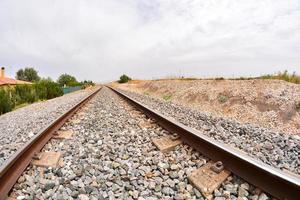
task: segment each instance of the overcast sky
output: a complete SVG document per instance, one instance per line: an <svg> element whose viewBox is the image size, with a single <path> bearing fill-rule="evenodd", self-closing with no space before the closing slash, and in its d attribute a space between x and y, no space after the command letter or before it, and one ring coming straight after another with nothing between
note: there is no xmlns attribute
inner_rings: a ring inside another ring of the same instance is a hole
<svg viewBox="0 0 300 200"><path fill-rule="evenodd" d="M5 66L8 75L13 76L18 69L23 67L32 66L38 70L41 76L49 76L55 79L62 73L69 73L81 79L91 79L97 82L117 79L123 72L135 78L154 78L170 76L193 76L191 77L258 75L286 69L300 73L300 0L294 0L147 0L6 0L0 0L0 65Z"/></svg>

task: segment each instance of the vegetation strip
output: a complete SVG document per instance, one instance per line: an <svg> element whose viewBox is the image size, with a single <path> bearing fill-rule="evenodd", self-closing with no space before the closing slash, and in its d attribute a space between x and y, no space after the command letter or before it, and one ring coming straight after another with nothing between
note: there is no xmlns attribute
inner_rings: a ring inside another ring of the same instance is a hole
<svg viewBox="0 0 300 200"><path fill-rule="evenodd" d="M163 127L170 132L177 133L181 136L182 140L213 160L221 160L228 169L242 178L263 189L276 197L283 199L294 199L300 195L300 181L299 177L294 176L253 159L246 155L224 145L212 140L199 132L184 125L172 119L168 118L157 112L138 102L121 92L113 88L111 89L145 113L148 117L153 118Z"/></svg>
<svg viewBox="0 0 300 200"><path fill-rule="evenodd" d="M43 148L43 147L47 142L60 127L71 117L85 104L94 96L99 92L101 88L100 88L74 106L65 113L52 122L52 123L38 134L36 135L12 156L7 160L5 162L0 168L0 186L1 184L0 193L0 200L6 199L8 194L10 190L31 161L32 157Z"/></svg>

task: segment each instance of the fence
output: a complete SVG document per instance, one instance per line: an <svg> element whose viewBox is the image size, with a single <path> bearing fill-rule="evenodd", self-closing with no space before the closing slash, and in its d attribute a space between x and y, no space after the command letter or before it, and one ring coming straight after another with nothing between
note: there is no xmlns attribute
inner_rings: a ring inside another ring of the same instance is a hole
<svg viewBox="0 0 300 200"><path fill-rule="evenodd" d="M76 91L77 91L83 88L80 86L75 86L73 87L64 87L63 89L63 93L66 94Z"/></svg>

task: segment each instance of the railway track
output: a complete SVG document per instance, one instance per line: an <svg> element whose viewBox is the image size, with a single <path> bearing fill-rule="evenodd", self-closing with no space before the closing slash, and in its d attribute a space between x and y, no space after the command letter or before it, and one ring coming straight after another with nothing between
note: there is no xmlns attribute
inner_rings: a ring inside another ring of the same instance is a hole
<svg viewBox="0 0 300 200"><path fill-rule="evenodd" d="M159 113L136 101L120 91L113 88L111 88L114 92L123 98L127 102L128 102L162 127L171 133L176 133L184 143L189 145L214 161L221 161L223 166L237 175L274 196L281 199L298 199L300 192L300 179L288 173L283 172L253 159L239 152L224 145L218 143L203 135L199 132L173 120L164 116ZM26 144L26 146L18 151L15 156L8 160L5 165L0 168L0 187L1 200L6 198L9 192L22 173L29 164L36 153L40 151L47 142L60 127L82 106L98 92L97 91L85 99L78 105L69 110L68 112L56 120L48 127ZM110 138L114 140L114 137Z"/></svg>
<svg viewBox="0 0 300 200"><path fill-rule="evenodd" d="M120 95L134 106L151 118L156 120L156 122L170 132L179 134L183 141L199 151L199 152L216 161L222 161L223 165L232 172L256 186L266 191L279 199L297 199L300 195L300 178L287 172L282 171L258 161L250 157L243 153L222 144L218 143L197 131L186 126L172 119L167 117L135 100L124 93L111 87L110 88L115 92Z"/></svg>
<svg viewBox="0 0 300 200"><path fill-rule="evenodd" d="M50 124L43 130L33 137L20 149L15 153L7 160L5 162L0 168L0 200L6 199L9 192L18 179L22 173L30 163L32 159L43 147L53 136L56 131L58 131L61 126L69 119L97 93L101 89L97 89L97 90L85 98L81 101L59 117Z"/></svg>

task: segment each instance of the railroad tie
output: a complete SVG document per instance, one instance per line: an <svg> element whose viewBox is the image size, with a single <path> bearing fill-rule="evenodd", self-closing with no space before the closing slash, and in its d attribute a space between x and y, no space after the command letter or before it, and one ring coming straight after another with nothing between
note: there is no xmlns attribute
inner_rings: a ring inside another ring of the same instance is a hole
<svg viewBox="0 0 300 200"><path fill-rule="evenodd" d="M54 167L54 168L58 166L61 157L61 153L57 152L42 152L38 154L40 155L36 157L32 160L32 164L39 167Z"/></svg>
<svg viewBox="0 0 300 200"><path fill-rule="evenodd" d="M211 194L213 193L215 189L219 188L223 181L225 181L231 173L231 172L225 169L221 161L215 162L210 161L203 166L198 169L194 170L188 177L189 182L195 187L208 199L212 199L213 195Z"/></svg>
<svg viewBox="0 0 300 200"><path fill-rule="evenodd" d="M166 153L174 149L175 149L176 146L181 144L183 142L178 138L173 138L169 136L165 136L167 137L157 138L153 139L152 141L154 144L161 152Z"/></svg>
<svg viewBox="0 0 300 200"><path fill-rule="evenodd" d="M67 130L65 131L57 131L55 135L52 137L55 139L70 139L72 138L73 132L72 130Z"/></svg>

